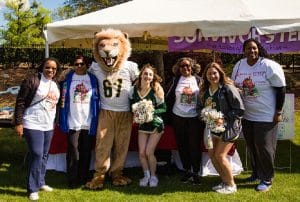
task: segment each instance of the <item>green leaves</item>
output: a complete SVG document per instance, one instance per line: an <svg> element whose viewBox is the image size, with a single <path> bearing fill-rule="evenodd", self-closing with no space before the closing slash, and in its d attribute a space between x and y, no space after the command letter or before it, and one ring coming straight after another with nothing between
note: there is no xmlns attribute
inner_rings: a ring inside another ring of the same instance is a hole
<svg viewBox="0 0 300 202"><path fill-rule="evenodd" d="M65 19L85 14L99 10L112 6L123 3L128 1L130 0L79 0L67 0L64 2L64 6L58 9L57 14L60 18Z"/></svg>
<svg viewBox="0 0 300 202"><path fill-rule="evenodd" d="M44 44L43 34L42 33L44 25L52 21L50 14L50 11L42 7L41 4L34 1L30 7L27 9L22 1L10 1L7 5L8 11L4 14L4 18L8 21L7 28L3 32L3 37L5 41L4 44L21 45L29 45L35 43Z"/></svg>

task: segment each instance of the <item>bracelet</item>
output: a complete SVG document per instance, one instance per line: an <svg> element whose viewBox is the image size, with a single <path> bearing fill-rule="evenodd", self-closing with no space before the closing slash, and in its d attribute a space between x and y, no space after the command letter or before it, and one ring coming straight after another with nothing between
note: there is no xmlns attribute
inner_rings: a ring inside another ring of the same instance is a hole
<svg viewBox="0 0 300 202"><path fill-rule="evenodd" d="M276 111L277 115L282 115L282 111L277 111L277 113Z"/></svg>

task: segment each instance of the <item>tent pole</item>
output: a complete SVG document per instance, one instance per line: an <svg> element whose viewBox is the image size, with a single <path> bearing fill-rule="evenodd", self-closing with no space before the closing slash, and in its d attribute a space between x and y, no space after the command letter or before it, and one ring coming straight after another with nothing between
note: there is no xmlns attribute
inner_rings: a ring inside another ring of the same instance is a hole
<svg viewBox="0 0 300 202"><path fill-rule="evenodd" d="M48 58L49 56L49 45L47 40L45 43L45 58Z"/></svg>
<svg viewBox="0 0 300 202"><path fill-rule="evenodd" d="M48 58L49 56L49 47L47 35L47 28L46 24L43 28L43 32L45 40L45 58Z"/></svg>
<svg viewBox="0 0 300 202"><path fill-rule="evenodd" d="M251 27L250 30L250 35L251 37L249 38L253 38L254 34L255 36L255 31L254 27Z"/></svg>

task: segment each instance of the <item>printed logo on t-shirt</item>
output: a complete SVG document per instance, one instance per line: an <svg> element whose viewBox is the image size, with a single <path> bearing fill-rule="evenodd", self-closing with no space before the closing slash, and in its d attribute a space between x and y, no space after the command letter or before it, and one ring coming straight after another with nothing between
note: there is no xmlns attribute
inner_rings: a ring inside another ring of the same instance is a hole
<svg viewBox="0 0 300 202"><path fill-rule="evenodd" d="M49 111L55 110L56 105L58 101L58 99L57 95L54 91L50 91L44 100L44 102L42 104L45 109Z"/></svg>
<svg viewBox="0 0 300 202"><path fill-rule="evenodd" d="M89 99L87 95L88 95L89 90L85 85L83 82L75 86L74 96L73 103L87 103Z"/></svg>
<svg viewBox="0 0 300 202"><path fill-rule="evenodd" d="M180 103L184 105L192 105L196 104L196 98L195 94L192 90L192 88L188 87L184 87L181 94Z"/></svg>
<svg viewBox="0 0 300 202"><path fill-rule="evenodd" d="M205 101L205 107L211 107L209 108L215 109L216 108L216 104L213 100L213 97L208 97Z"/></svg>
<svg viewBox="0 0 300 202"><path fill-rule="evenodd" d="M254 82L252 80L250 76L246 78L245 78L242 83L242 85L243 95L247 97L257 97L259 94Z"/></svg>

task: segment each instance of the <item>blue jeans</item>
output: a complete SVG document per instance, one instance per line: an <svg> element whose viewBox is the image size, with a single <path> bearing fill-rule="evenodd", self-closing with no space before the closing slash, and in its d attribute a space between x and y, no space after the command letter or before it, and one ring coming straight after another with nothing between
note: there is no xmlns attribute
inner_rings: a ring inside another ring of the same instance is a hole
<svg viewBox="0 0 300 202"><path fill-rule="evenodd" d="M45 185L46 164L47 164L48 157L48 153L53 134L53 130L49 131L43 131L27 129L25 127L24 132L24 136L28 146L29 154L28 170L27 183L27 189L28 193L37 192L40 188L41 186Z"/></svg>

